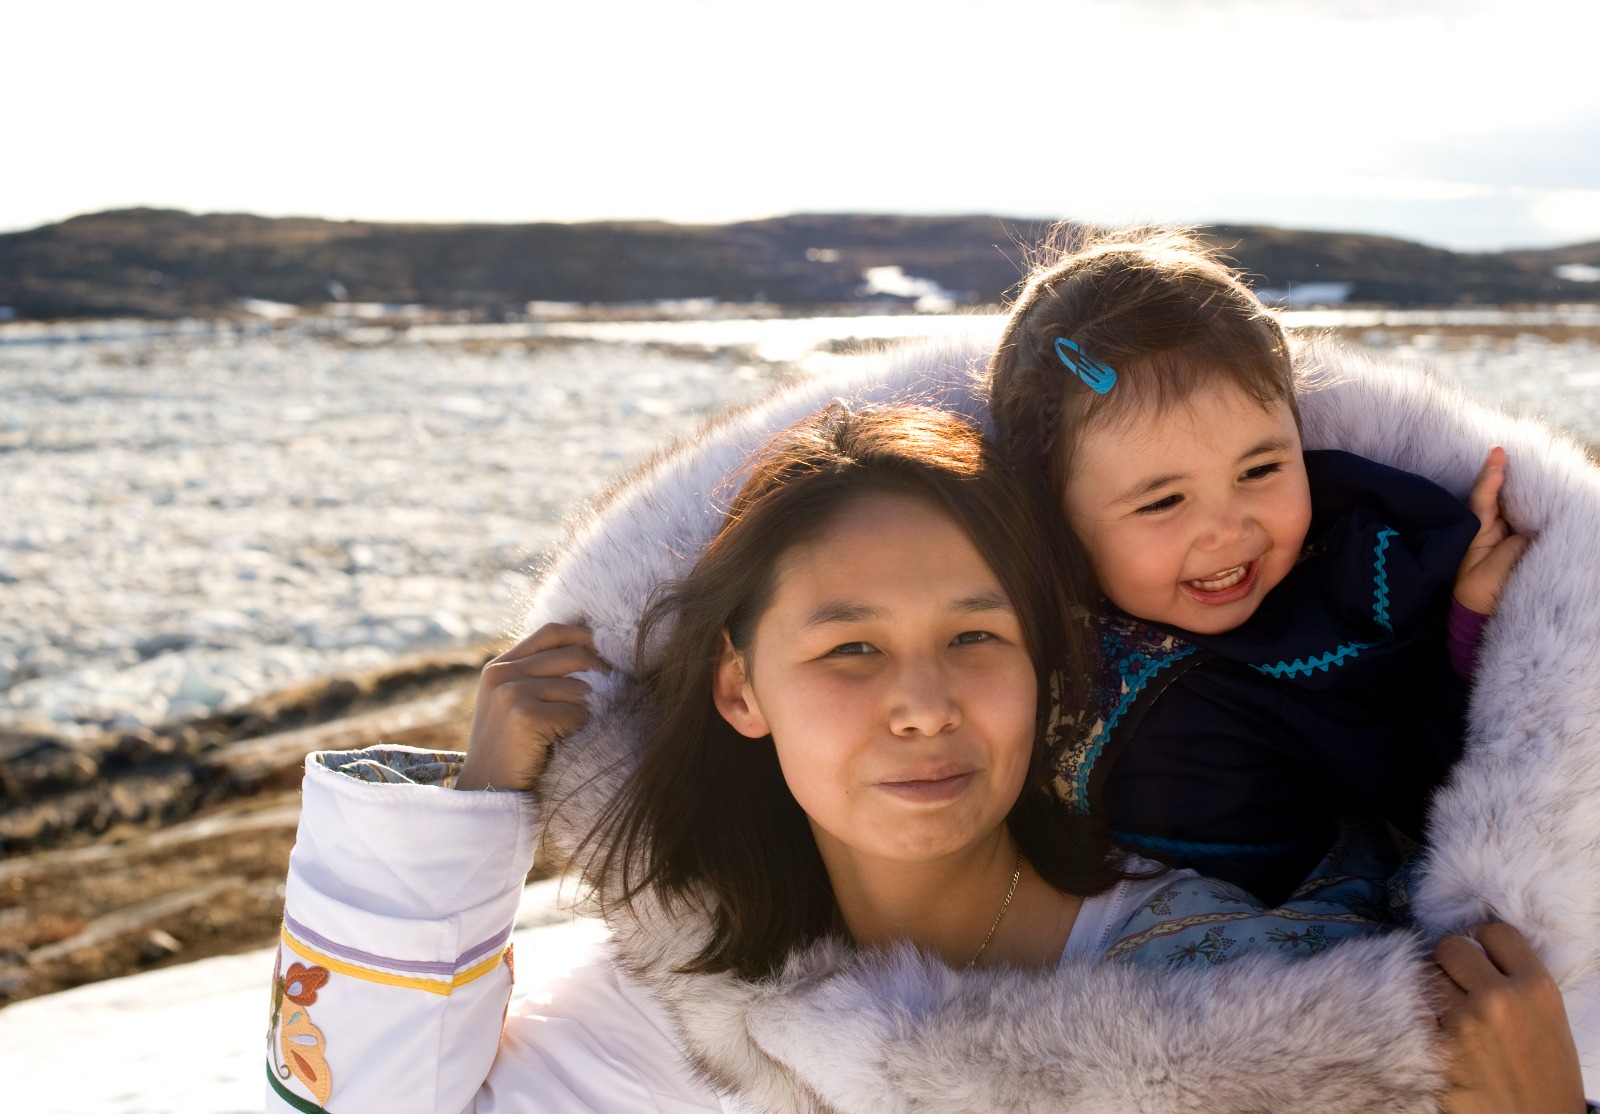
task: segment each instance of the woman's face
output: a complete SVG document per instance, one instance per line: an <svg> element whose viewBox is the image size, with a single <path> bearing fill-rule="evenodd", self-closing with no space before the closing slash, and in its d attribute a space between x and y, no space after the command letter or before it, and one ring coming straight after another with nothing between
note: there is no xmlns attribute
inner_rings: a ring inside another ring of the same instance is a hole
<svg viewBox="0 0 1600 1114"><path fill-rule="evenodd" d="M777 563L774 593L744 660L726 645L715 683L718 708L736 729L754 739L771 734L786 782L810 821L830 873L860 859L921 863L975 848L995 836L1022 789L1030 762L1038 685L1018 617L995 575L954 520L924 500L902 495L867 495L853 501L817 539L790 549Z"/></svg>

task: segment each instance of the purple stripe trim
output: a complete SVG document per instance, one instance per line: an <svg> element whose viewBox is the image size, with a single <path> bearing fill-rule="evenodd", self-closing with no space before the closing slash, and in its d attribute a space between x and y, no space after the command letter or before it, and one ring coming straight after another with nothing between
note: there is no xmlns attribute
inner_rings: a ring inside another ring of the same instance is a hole
<svg viewBox="0 0 1600 1114"><path fill-rule="evenodd" d="M496 935L468 949L453 962L436 962L399 959L380 955L342 945L319 934L299 923L286 912L283 919L290 931L310 945L340 958L352 960L363 964L411 973L451 977L460 968L502 947L511 936L512 925Z"/></svg>

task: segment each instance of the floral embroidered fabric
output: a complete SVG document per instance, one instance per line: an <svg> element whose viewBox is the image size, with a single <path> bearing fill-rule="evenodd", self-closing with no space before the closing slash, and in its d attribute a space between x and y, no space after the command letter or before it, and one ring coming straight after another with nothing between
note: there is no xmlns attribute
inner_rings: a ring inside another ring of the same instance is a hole
<svg viewBox="0 0 1600 1114"><path fill-rule="evenodd" d="M383 749L321 752L315 757L322 765L342 775L373 784L410 784L431 785L452 788L463 764L464 754L456 752L405 749L389 747Z"/></svg>
<svg viewBox="0 0 1600 1114"><path fill-rule="evenodd" d="M1395 849L1386 836L1367 829L1347 828L1330 852L1284 905L1269 909L1245 891L1227 883L1186 872L1176 873L1171 884L1149 894L1120 928L1104 954L1104 959L1154 966L1216 965L1238 954L1269 951L1313 955L1342 939L1366 935L1395 922L1395 912L1390 906L1389 877L1395 873Z"/></svg>

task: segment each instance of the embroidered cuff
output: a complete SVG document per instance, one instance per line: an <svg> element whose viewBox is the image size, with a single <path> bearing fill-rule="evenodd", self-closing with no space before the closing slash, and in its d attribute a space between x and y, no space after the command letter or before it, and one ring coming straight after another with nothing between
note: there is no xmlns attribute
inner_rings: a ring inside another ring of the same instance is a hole
<svg viewBox="0 0 1600 1114"><path fill-rule="evenodd" d="M465 792L411 780L425 769L443 778L449 763L434 761L433 754L408 748L378 747L355 752L320 752L308 756L303 787L303 809L291 876L325 893L342 893L350 904L378 915L407 919L432 919L509 897L513 906L531 866L537 835L537 807L522 793Z"/></svg>

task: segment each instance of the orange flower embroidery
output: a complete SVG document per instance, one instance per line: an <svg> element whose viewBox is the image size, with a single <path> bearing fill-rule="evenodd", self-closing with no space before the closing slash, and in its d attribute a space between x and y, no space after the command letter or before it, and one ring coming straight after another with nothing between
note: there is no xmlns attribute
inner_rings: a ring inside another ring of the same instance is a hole
<svg viewBox="0 0 1600 1114"><path fill-rule="evenodd" d="M326 1106L332 1091L332 1080L326 1057L323 1034L312 1022L307 1008L316 1002L318 993L328 982L331 972L319 966L308 967L296 962L280 978L278 971L282 959L281 948L274 972L273 996L268 1041L271 1047L276 1032L279 1057L274 1057L274 1067L280 1079L287 1080L292 1076L302 1082L312 1093L320 1105Z"/></svg>

